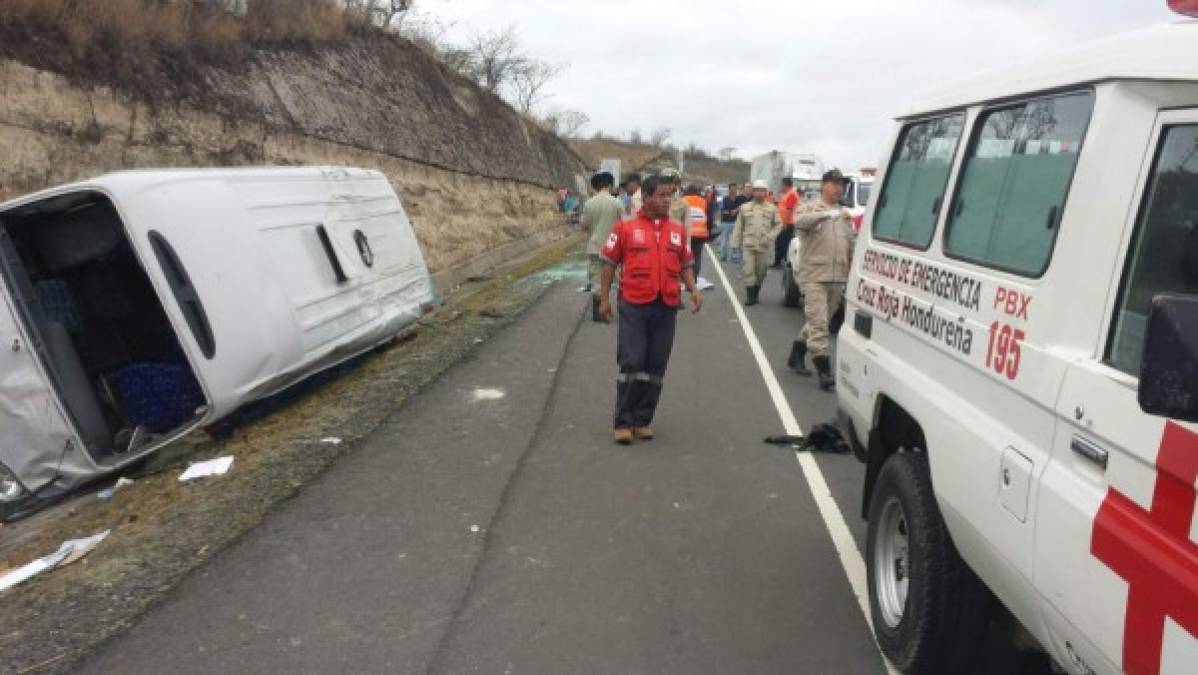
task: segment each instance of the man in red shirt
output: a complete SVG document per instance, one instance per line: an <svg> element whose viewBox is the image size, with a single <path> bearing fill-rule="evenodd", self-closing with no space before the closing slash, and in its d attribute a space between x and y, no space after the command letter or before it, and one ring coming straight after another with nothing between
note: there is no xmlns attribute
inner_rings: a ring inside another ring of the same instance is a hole
<svg viewBox="0 0 1198 675"><path fill-rule="evenodd" d="M599 288L599 314L610 322L613 312L609 299L616 268L623 267L619 292L619 312L617 358L619 369L614 424L614 441L623 445L631 444L634 439L651 440L655 434L650 428L660 396L674 338L677 311L681 303L682 285L690 294L693 311L699 312L703 300L695 285L693 253L688 245L685 225L668 219L674 188L671 180L651 175L642 184L644 207L634 218L618 222L599 256L605 264Z"/></svg>
<svg viewBox="0 0 1198 675"><path fill-rule="evenodd" d="M772 268L777 269L784 264L791 242L795 235L795 220L796 210L799 204L799 197L792 177L784 177L782 181L783 195L778 203L779 217L783 226L775 242L775 257Z"/></svg>

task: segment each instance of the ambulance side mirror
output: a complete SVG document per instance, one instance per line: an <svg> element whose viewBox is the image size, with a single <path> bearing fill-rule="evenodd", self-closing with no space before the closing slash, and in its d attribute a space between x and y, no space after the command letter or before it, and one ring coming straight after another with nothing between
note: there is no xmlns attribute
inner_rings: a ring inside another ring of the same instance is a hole
<svg viewBox="0 0 1198 675"><path fill-rule="evenodd" d="M1147 324L1138 396L1139 404L1144 412L1181 421L1198 422L1198 295L1163 295L1154 297Z"/></svg>

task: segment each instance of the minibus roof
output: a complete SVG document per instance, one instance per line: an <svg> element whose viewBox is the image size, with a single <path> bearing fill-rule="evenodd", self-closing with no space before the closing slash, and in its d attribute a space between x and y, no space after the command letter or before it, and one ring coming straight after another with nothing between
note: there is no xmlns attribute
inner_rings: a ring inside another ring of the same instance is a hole
<svg viewBox="0 0 1198 675"><path fill-rule="evenodd" d="M1113 80L1187 81L1198 82L1198 21L1186 20L1129 32L1092 42L1023 64L988 71L921 95L898 119L921 116L930 113L1036 93Z"/></svg>

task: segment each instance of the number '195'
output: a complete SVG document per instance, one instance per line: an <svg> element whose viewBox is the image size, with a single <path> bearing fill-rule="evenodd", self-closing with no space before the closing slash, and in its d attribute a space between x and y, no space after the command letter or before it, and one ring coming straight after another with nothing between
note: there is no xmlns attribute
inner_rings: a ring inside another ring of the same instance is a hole
<svg viewBox="0 0 1198 675"><path fill-rule="evenodd" d="M1008 325L996 321L990 325L988 345L986 355L986 367L993 368L997 374L1005 375L1009 380L1017 379L1021 363L1021 345L1025 337L1025 331L1018 329L1014 329Z"/></svg>

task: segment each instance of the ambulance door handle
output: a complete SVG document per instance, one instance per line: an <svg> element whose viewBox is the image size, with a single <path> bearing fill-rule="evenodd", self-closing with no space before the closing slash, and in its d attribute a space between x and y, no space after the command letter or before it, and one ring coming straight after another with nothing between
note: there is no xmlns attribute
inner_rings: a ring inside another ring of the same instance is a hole
<svg viewBox="0 0 1198 675"><path fill-rule="evenodd" d="M938 216L940 212L942 204L943 196L937 196L934 201L931 208L931 212L933 216Z"/></svg>
<svg viewBox="0 0 1198 675"><path fill-rule="evenodd" d="M1059 210L1059 206L1053 205L1049 211L1046 220L1046 229L1053 229L1056 223Z"/></svg>
<svg viewBox="0 0 1198 675"><path fill-rule="evenodd" d="M1075 453L1097 465L1104 471L1107 467L1109 455L1108 451L1091 441L1079 435L1073 435L1071 442L1071 448Z"/></svg>

